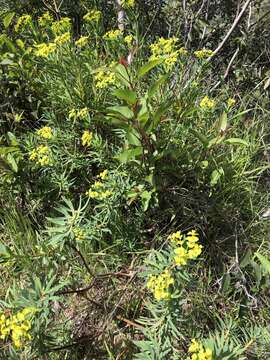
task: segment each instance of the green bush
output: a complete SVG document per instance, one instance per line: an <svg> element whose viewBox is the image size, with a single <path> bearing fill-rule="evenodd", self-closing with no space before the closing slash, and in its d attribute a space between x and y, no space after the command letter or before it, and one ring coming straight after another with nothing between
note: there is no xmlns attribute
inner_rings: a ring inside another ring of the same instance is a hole
<svg viewBox="0 0 270 360"><path fill-rule="evenodd" d="M61 10L42 13L35 3L28 4L28 15L23 14L21 8L8 8L2 15L2 34L0 40L1 93L2 97L0 163L1 180L0 199L1 208L0 265L3 278L0 306L0 344L2 358L99 359L245 359L266 358L269 351L269 316L264 308L268 303L269 267L265 220L260 215L268 204L267 173L268 169L266 140L268 135L266 101L263 93L247 94L235 83L230 86L222 80L217 86L215 69L218 64L210 48L186 48L183 39L172 36L147 37L141 27L147 20L137 18L143 6L126 0L123 4L126 14L124 30L118 30L110 16L117 10L112 3L81 2L75 10L67 1Z"/></svg>

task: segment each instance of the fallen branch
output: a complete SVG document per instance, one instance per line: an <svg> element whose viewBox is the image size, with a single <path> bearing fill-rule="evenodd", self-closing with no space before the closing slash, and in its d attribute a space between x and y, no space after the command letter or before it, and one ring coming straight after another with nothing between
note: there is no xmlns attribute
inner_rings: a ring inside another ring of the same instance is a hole
<svg viewBox="0 0 270 360"><path fill-rule="evenodd" d="M234 53L229 63L224 75L224 80L228 77L230 70L235 59L240 49L239 46Z"/></svg>
<svg viewBox="0 0 270 360"><path fill-rule="evenodd" d="M230 29L222 41L218 46L213 53L213 55L208 59L208 63L212 58L218 54L226 42L229 38L236 27L240 21L245 12L251 1L252 0L247 0L243 6L242 10L241 11L234 21Z"/></svg>

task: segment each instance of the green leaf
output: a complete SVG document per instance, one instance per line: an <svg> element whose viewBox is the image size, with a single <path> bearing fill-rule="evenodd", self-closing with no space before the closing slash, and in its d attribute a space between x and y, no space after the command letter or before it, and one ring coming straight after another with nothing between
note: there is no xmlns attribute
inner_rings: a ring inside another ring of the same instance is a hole
<svg viewBox="0 0 270 360"><path fill-rule="evenodd" d="M136 93L126 88L124 89L118 89L113 92L113 95L122 100L124 100L128 103L132 105L135 104L135 103L137 99Z"/></svg>
<svg viewBox="0 0 270 360"><path fill-rule="evenodd" d="M129 87L130 85L130 80L129 75L127 71L126 67L121 64L119 64L115 66L113 70L118 80L125 86Z"/></svg>
<svg viewBox="0 0 270 360"><path fill-rule="evenodd" d="M150 61L139 68L138 73L138 77L140 78L142 77L155 67L161 64L164 61L161 59L157 59L159 60L154 60Z"/></svg>
<svg viewBox="0 0 270 360"><path fill-rule="evenodd" d="M229 273L228 273L224 274L224 275L222 279L221 289L223 293L227 293L229 291L231 282L231 277Z"/></svg>
<svg viewBox="0 0 270 360"><path fill-rule="evenodd" d="M7 161L13 171L13 172L17 173L18 171L18 167L15 159L12 154L8 154L7 157Z"/></svg>
<svg viewBox="0 0 270 360"><path fill-rule="evenodd" d="M12 65L14 62L10 59L5 59L1 61L0 64L1 65Z"/></svg>
<svg viewBox="0 0 270 360"><path fill-rule="evenodd" d="M122 153L115 157L117 159L122 163L127 163L129 161L133 160L138 156L142 154L142 147L140 146L135 148L124 150Z"/></svg>
<svg viewBox="0 0 270 360"><path fill-rule="evenodd" d="M129 145L141 146L140 136L138 132L132 127L130 127L126 130L126 134L127 140Z"/></svg>
<svg viewBox="0 0 270 360"><path fill-rule="evenodd" d="M110 113L108 113L109 116L111 112L112 113L122 115L120 116L128 119L132 119L134 116L134 114L130 108L126 106L113 106L106 109L110 112Z"/></svg>
<svg viewBox="0 0 270 360"><path fill-rule="evenodd" d="M5 28L8 28L15 14L15 12L9 12L11 13L6 13L8 14L4 17L3 22Z"/></svg>
<svg viewBox="0 0 270 360"><path fill-rule="evenodd" d="M161 104L155 112L153 116L153 119L149 128L150 131L152 131L156 129L159 124L161 120L162 115L169 109L171 105L171 101L169 102L164 103L166 104Z"/></svg>
<svg viewBox="0 0 270 360"><path fill-rule="evenodd" d="M218 133L222 135L225 131L227 129L228 123L227 113L225 112L223 112L218 121L217 125L217 129Z"/></svg>
<svg viewBox="0 0 270 360"><path fill-rule="evenodd" d="M208 138L204 135L197 131L198 130L191 129L190 131L199 139L206 149L207 145L208 147L209 142Z"/></svg>
<svg viewBox="0 0 270 360"><path fill-rule="evenodd" d="M237 114L230 119L233 120L245 114L250 112L251 111L255 109L248 109L246 110L245 110Z"/></svg>
<svg viewBox="0 0 270 360"><path fill-rule="evenodd" d="M138 104L138 108L137 119L141 122L139 123L145 124L149 118L149 114L147 100L145 97L143 97L140 99L140 103Z"/></svg>
<svg viewBox="0 0 270 360"><path fill-rule="evenodd" d="M270 261L264 256L257 252L255 254L259 260L261 264L265 271L269 273L270 275Z"/></svg>
<svg viewBox="0 0 270 360"><path fill-rule="evenodd" d="M140 195L143 205L143 208L144 212L147 211L148 207L149 207L149 203L152 197L152 193L154 192L153 190L151 191L144 190Z"/></svg>
<svg viewBox="0 0 270 360"><path fill-rule="evenodd" d="M224 142L224 143L234 145L240 145L249 146L248 142L240 138L228 138L230 139L226 139Z"/></svg>
<svg viewBox="0 0 270 360"><path fill-rule="evenodd" d="M213 138L210 140L209 141L207 147L207 148L211 148L212 146L220 144L224 139L224 136L219 136L214 138Z"/></svg>
<svg viewBox="0 0 270 360"><path fill-rule="evenodd" d="M163 83L168 79L168 75L164 75L160 77L155 83L151 85L148 91L148 97L149 99L153 97Z"/></svg>
<svg viewBox="0 0 270 360"><path fill-rule="evenodd" d="M211 177L210 184L212 187L216 185L221 177L224 175L224 171L223 168L218 168L220 169L216 169L212 172Z"/></svg>
<svg viewBox="0 0 270 360"><path fill-rule="evenodd" d="M18 146L19 144L19 143L16 137L13 133L9 132L8 131L7 135L9 139L12 146Z"/></svg>
<svg viewBox="0 0 270 360"><path fill-rule="evenodd" d="M10 257L10 253L8 249L4 244L0 243L0 260L1 258L5 258L5 259Z"/></svg>

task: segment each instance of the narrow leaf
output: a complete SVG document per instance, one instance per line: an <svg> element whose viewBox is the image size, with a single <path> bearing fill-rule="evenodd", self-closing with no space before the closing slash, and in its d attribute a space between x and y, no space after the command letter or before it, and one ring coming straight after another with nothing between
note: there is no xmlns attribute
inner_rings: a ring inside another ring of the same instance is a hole
<svg viewBox="0 0 270 360"><path fill-rule="evenodd" d="M240 145L249 146L248 142L240 138L228 138L230 139L226 139L224 142L227 144L236 145Z"/></svg>
<svg viewBox="0 0 270 360"><path fill-rule="evenodd" d="M164 75L160 77L155 83L151 85L148 91L148 97L149 99L155 95L155 94L163 83L167 80L168 76L169 75Z"/></svg>
<svg viewBox="0 0 270 360"><path fill-rule="evenodd" d="M164 61L161 59L157 59L159 60L154 60L150 61L139 68L138 73L138 77L140 78L142 77L151 70L155 67L162 63Z"/></svg>
<svg viewBox="0 0 270 360"><path fill-rule="evenodd" d="M3 22L5 28L8 28L15 14L15 12L11 12L9 13L4 17Z"/></svg>
<svg viewBox="0 0 270 360"><path fill-rule="evenodd" d="M270 275L270 261L264 256L257 252L255 254L259 260L261 264L265 271L269 273Z"/></svg>

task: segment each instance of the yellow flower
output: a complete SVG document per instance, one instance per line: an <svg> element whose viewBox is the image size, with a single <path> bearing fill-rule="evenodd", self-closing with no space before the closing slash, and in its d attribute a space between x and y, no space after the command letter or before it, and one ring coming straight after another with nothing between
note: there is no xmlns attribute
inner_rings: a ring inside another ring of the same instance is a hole
<svg viewBox="0 0 270 360"><path fill-rule="evenodd" d="M51 28L54 34L60 34L66 32L70 32L71 28L71 19L67 17L64 17L59 20L52 23Z"/></svg>
<svg viewBox="0 0 270 360"><path fill-rule="evenodd" d="M50 127L46 126L42 127L41 129L37 130L37 135L38 135L45 139L51 139L53 136L52 129Z"/></svg>
<svg viewBox="0 0 270 360"><path fill-rule="evenodd" d="M90 197L91 198L98 198L99 197L99 193L96 191L94 191L90 189L86 192L86 195Z"/></svg>
<svg viewBox="0 0 270 360"><path fill-rule="evenodd" d="M209 98L210 97L206 96L201 100L200 105L200 107L204 110L210 110L214 108L216 104L214 100Z"/></svg>
<svg viewBox="0 0 270 360"><path fill-rule="evenodd" d="M169 271L165 270L164 272L157 276L153 275L150 277L146 285L146 286L153 294L156 300L160 301L161 300L169 300L171 296L169 289L170 285L174 285L174 280Z"/></svg>
<svg viewBox="0 0 270 360"><path fill-rule="evenodd" d="M34 54L39 57L47 57L51 54L56 50L56 44L52 43L47 43L49 44L43 43L41 44L35 45L36 50L35 50Z"/></svg>
<svg viewBox="0 0 270 360"><path fill-rule="evenodd" d="M178 50L178 54L181 55L187 55L188 53L188 51L183 47L182 47Z"/></svg>
<svg viewBox="0 0 270 360"><path fill-rule="evenodd" d="M82 47L86 45L88 41L88 36L81 36L76 42L75 40L75 45L79 47Z"/></svg>
<svg viewBox="0 0 270 360"><path fill-rule="evenodd" d="M17 32L20 30L21 26L23 31L24 29L27 25L31 24L31 16L29 15L22 15L18 20L16 24L14 29L15 29L16 33Z"/></svg>
<svg viewBox="0 0 270 360"><path fill-rule="evenodd" d="M82 118L82 119L86 117L87 117L88 113L88 108L84 107L86 108L83 108L77 112L77 116L78 118Z"/></svg>
<svg viewBox="0 0 270 360"><path fill-rule="evenodd" d="M188 250L188 258L191 259L195 259L201 254L202 250L202 245L195 244L192 248Z"/></svg>
<svg viewBox="0 0 270 360"><path fill-rule="evenodd" d="M103 180L107 178L108 176L108 170L106 169L100 173L97 177L98 178L102 179Z"/></svg>
<svg viewBox="0 0 270 360"><path fill-rule="evenodd" d="M116 77L114 73L108 72L102 71L104 70L99 70L96 74L94 78L96 87L99 89L107 88L107 87L116 83Z"/></svg>
<svg viewBox="0 0 270 360"><path fill-rule="evenodd" d="M51 24L53 21L53 17L50 15L48 11L43 14L43 15L38 18L38 24L42 27L46 27L46 26Z"/></svg>
<svg viewBox="0 0 270 360"><path fill-rule="evenodd" d="M15 347L20 348L23 346L26 341L31 339L31 335L27 332L31 329L31 321L25 318L30 315L32 315L37 310L30 308L26 308L16 314L12 315L12 313L8 318L3 314L0 315L0 340L6 340L10 336L13 343Z"/></svg>
<svg viewBox="0 0 270 360"><path fill-rule="evenodd" d="M117 30L113 30L106 32L103 36L104 39L107 40L114 41L118 39L119 37L123 35L123 31L122 31L118 29Z"/></svg>
<svg viewBox="0 0 270 360"><path fill-rule="evenodd" d="M212 350L208 348L206 348L205 351L206 358L207 360L211 360L212 358Z"/></svg>
<svg viewBox="0 0 270 360"><path fill-rule="evenodd" d="M236 100L232 98L228 98L227 103L228 107L231 107L235 105L236 101Z"/></svg>
<svg viewBox="0 0 270 360"><path fill-rule="evenodd" d="M168 239L172 244L174 246L182 245L183 243L183 236L180 231L176 231L178 232L173 233L168 236Z"/></svg>
<svg viewBox="0 0 270 360"><path fill-rule="evenodd" d="M99 198L102 200L106 198L111 196L112 195L112 191L108 190L104 191L99 194Z"/></svg>
<svg viewBox="0 0 270 360"><path fill-rule="evenodd" d="M42 166L49 165L51 161L50 158L49 154L49 150L48 146L44 145L41 145L39 146L30 152L29 158L31 161L35 161L37 164Z"/></svg>
<svg viewBox="0 0 270 360"><path fill-rule="evenodd" d="M195 246L195 244L199 241L199 237L197 232L194 230L192 230L188 232L187 235L185 239L187 242L188 247L191 248Z"/></svg>
<svg viewBox="0 0 270 360"><path fill-rule="evenodd" d="M88 147L86 146L90 146L92 141L93 135L93 133L88 131L89 130L85 130L83 133L82 138L81 136L82 145Z"/></svg>
<svg viewBox="0 0 270 360"><path fill-rule="evenodd" d="M69 119L73 119L75 120L79 118L82 119L86 118L88 114L88 108L83 108L81 109L71 109L69 112L69 116L68 114Z"/></svg>
<svg viewBox="0 0 270 360"><path fill-rule="evenodd" d="M69 32L65 32L64 34L60 35L59 35L55 38L54 43L58 45L62 45L65 44L65 43L70 41L70 38L71 36Z"/></svg>
<svg viewBox="0 0 270 360"><path fill-rule="evenodd" d="M209 49L203 49L201 50L195 51L194 53L195 57L199 58L200 59L204 59L209 57L213 55L213 51Z"/></svg>
<svg viewBox="0 0 270 360"><path fill-rule="evenodd" d="M129 47L131 45L133 40L133 36L132 35L128 35L124 37L124 40L127 44Z"/></svg>
<svg viewBox="0 0 270 360"><path fill-rule="evenodd" d="M195 353L199 351L200 349L200 345L198 341L195 340L197 339L193 339L192 338L191 343L188 349L188 352L193 353Z"/></svg>
<svg viewBox="0 0 270 360"><path fill-rule="evenodd" d="M164 63L165 67L166 70L170 70L177 61L180 55L185 55L187 54L187 50L183 47L182 47L178 49L177 47L177 43L179 40L178 38L174 37L168 39L164 39L162 36L158 41L150 45L150 49L152 54L149 60L153 60L164 59Z"/></svg>
<svg viewBox="0 0 270 360"><path fill-rule="evenodd" d="M175 263L177 266L186 265L187 263L188 258L188 254L185 248L181 246L182 247L177 247L174 251L175 254L174 259Z"/></svg>
<svg viewBox="0 0 270 360"><path fill-rule="evenodd" d="M121 0L121 6L124 8L133 8L135 5L135 0Z"/></svg>
<svg viewBox="0 0 270 360"><path fill-rule="evenodd" d="M188 359L195 360L212 360L212 350L208 348L205 349L203 345L201 343L194 339L192 339L189 347L188 350L189 353L192 353L192 357Z"/></svg>
<svg viewBox="0 0 270 360"><path fill-rule="evenodd" d="M95 181L95 182L92 187L95 189L98 189L103 187L104 186L102 182L98 181Z"/></svg>
<svg viewBox="0 0 270 360"><path fill-rule="evenodd" d="M78 228L74 228L73 230L74 236L76 241L82 241L84 240L86 236L85 237L85 233L82 229Z"/></svg>
<svg viewBox="0 0 270 360"><path fill-rule="evenodd" d="M100 20L101 16L101 11L97 10L90 10L87 14L83 16L83 19L88 22L98 22Z"/></svg>

